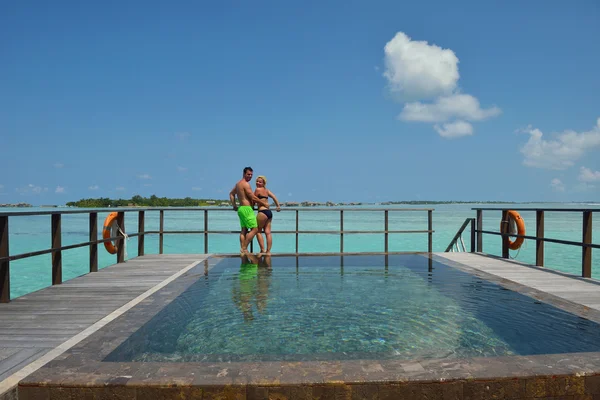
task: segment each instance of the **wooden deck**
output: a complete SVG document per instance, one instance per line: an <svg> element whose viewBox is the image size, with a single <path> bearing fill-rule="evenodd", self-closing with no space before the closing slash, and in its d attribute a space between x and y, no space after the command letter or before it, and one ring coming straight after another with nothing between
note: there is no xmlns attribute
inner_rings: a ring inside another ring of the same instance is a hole
<svg viewBox="0 0 600 400"><path fill-rule="evenodd" d="M113 265L100 270L18 298L7 304L0 304L0 399L11 398L9 394L21 379L112 320L161 287L165 285L196 264L208 258L206 254L192 254L190 255L148 255L132 259L124 263Z"/></svg>
<svg viewBox="0 0 600 400"><path fill-rule="evenodd" d="M15 388L19 381L114 319L210 256L202 254L186 255L150 255L134 258L123 264L117 264L103 269L16 299L9 304L0 304L0 400L16 398ZM503 279L541 291L577 304L600 310L600 281L559 273L548 269L530 266L513 261L472 253L434 253L433 258L446 264L459 263L464 267L494 275Z"/></svg>
<svg viewBox="0 0 600 400"><path fill-rule="evenodd" d="M447 260L460 263L469 267L543 292L573 303L579 304L600 311L600 281L564 273L548 268L533 266L513 260L509 260L476 253L452 253L436 253L435 258L443 262Z"/></svg>

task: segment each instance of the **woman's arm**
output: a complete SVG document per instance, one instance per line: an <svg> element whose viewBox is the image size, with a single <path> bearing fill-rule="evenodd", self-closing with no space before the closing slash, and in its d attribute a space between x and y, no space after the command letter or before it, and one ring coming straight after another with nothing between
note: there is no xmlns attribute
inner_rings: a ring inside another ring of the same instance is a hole
<svg viewBox="0 0 600 400"><path fill-rule="evenodd" d="M276 207L276 211L280 211L280 205L277 198L276 197L269 189L268 192L268 196L272 198L274 200Z"/></svg>

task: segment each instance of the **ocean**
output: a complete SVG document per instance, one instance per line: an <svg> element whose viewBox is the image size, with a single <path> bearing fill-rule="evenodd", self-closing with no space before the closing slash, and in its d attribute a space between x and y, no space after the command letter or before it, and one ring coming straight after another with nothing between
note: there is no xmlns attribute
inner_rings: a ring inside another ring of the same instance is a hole
<svg viewBox="0 0 600 400"><path fill-rule="evenodd" d="M384 209L389 209L389 230L427 230L427 211L399 211L408 208L433 208L433 252L443 252L466 218L475 217L474 207L555 208L568 209L573 208L600 209L599 204L497 204L464 203L460 204L408 205L372 205L345 207L353 209L378 209L374 211L359 211L345 210L344 215L344 231L384 230ZM9 250L12 255L51 248L50 215L9 217ZM10 262L11 299L51 285L51 255L47 254ZM582 242L582 212L545 212L545 237L550 238ZM569 273L581 274L582 249L577 246L545 243L545 267ZM307 207L299 210L299 230L335 231L340 229L340 210L320 211ZM181 211L166 209L163 229L176 231L204 230L204 213L201 208ZM62 215L62 246L88 241L88 213ZM204 253L204 234L173 234L164 236L164 253ZM340 248L340 234L299 234L299 252L338 252ZM344 234L344 252L380 252L384 250L384 234ZM63 252L63 281L89 272L89 248L83 247ZM427 251L427 233L409 234L389 234L389 251ZM239 229L237 214L230 208L208 212L208 229L234 231ZM239 234L209 234L208 253L237 253L239 249ZM295 231L296 212L284 209L279 213L274 212L272 227L274 231ZM295 252L295 234L273 233L273 254ZM520 250L509 252L512 259L535 264L535 241L526 240ZM493 235L483 235L483 252L501 256L501 237ZM483 211L483 230L499 231L501 211ZM116 263L116 255L111 255L100 244L98 249L99 269ZM527 235L535 236L535 211L519 211L526 224ZM159 211L147 210L146 215L145 230L159 230ZM126 212L125 233L136 233L138 225L138 212ZM159 254L158 235L148 235L145 240L145 254ZM58 211L72 208L34 208L0 208L0 212L33 211ZM130 238L126 244L127 259L137 256L137 238ZM600 211L593 215L597 222L593 225L593 243L600 243ZM600 257L596 249L592 261L592 276L600 279ZM99 238L101 238L103 221L111 210L98 213ZM470 244L470 226L462 236L468 251ZM255 240L254 251L259 249Z"/></svg>

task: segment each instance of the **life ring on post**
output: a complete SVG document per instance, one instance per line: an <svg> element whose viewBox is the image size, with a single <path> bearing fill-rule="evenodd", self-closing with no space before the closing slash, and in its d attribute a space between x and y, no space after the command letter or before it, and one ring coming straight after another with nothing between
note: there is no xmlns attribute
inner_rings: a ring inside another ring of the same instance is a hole
<svg viewBox="0 0 600 400"><path fill-rule="evenodd" d="M107 217L104 222L103 231L103 239L107 239L112 237L116 237L117 233L117 220L118 212L111 212ZM104 245L107 251L111 254L116 254L117 250L117 246L110 241L105 241Z"/></svg>
<svg viewBox="0 0 600 400"><path fill-rule="evenodd" d="M508 210L507 215L507 221L501 221L500 230L504 234L507 230L508 225L508 233L511 234L525 235L526 233L525 224L523 219L517 211L512 210ZM508 239L509 243L508 247L512 250L518 250L521 246L525 238L519 237L512 241Z"/></svg>

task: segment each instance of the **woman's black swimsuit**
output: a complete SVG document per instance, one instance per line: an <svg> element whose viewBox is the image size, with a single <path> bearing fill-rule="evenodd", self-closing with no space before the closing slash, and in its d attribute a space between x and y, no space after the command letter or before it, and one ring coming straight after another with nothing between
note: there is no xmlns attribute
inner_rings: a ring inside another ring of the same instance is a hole
<svg viewBox="0 0 600 400"><path fill-rule="evenodd" d="M270 209L263 209L265 210L260 210L258 211L264 213L267 217L268 219L272 219L272 213ZM263 199L268 199L268 196L260 196L259 194L258 198Z"/></svg>

